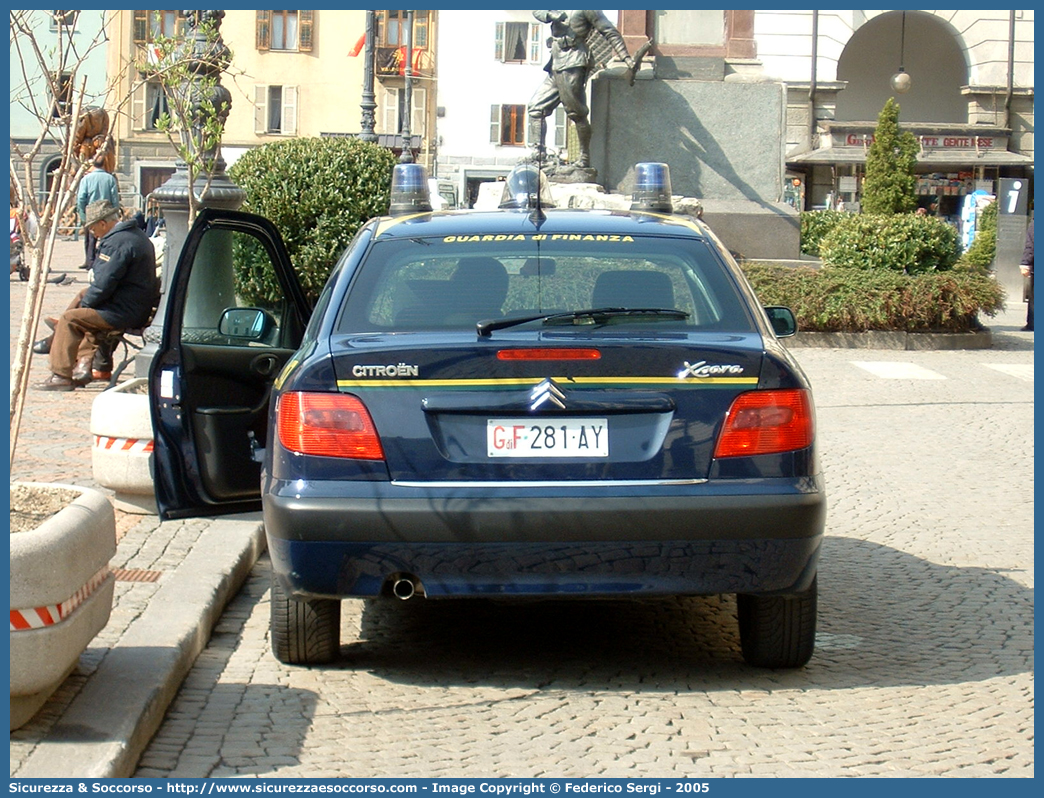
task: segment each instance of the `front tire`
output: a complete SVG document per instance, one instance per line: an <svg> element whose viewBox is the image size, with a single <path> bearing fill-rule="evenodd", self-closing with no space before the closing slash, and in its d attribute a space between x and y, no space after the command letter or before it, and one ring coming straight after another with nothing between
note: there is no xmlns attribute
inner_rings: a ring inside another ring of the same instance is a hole
<svg viewBox="0 0 1044 798"><path fill-rule="evenodd" d="M778 596L737 595L737 603L740 637L743 657L748 664L767 668L796 668L804 666L812 656L815 642L817 611L817 577L814 577L809 589L795 594Z"/></svg>
<svg viewBox="0 0 1044 798"><path fill-rule="evenodd" d="M297 600L286 595L277 579L273 574L271 591L270 628L271 643L274 655L280 661L287 664L304 665L324 664L334 662L339 657L340 641L339 637L341 601L332 599Z"/></svg>

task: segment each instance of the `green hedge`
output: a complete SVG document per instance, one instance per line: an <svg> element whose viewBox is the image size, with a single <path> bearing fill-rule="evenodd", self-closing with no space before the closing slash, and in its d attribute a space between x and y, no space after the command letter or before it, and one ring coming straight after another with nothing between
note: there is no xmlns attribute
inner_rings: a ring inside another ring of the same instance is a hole
<svg viewBox="0 0 1044 798"><path fill-rule="evenodd" d="M843 219L848 218L853 215L844 211L828 210L819 210L815 211L805 211L800 214L800 250L804 253L816 256L820 255L820 245L823 238Z"/></svg>
<svg viewBox="0 0 1044 798"><path fill-rule="evenodd" d="M815 332L862 332L871 330L916 332L939 331L965 332L979 329L978 315L994 316L1004 306L1004 291L996 280L984 273L955 271L908 275L889 270L869 271L834 268L790 267L773 264L749 262L742 267L763 305L785 305L795 312L800 330Z"/></svg>
<svg viewBox="0 0 1044 798"><path fill-rule="evenodd" d="M229 171L230 177L247 192L242 210L266 216L280 230L299 278L307 295L314 301L320 292L339 256L360 227L370 218L386 214L389 206L392 169L397 160L388 149L353 138L332 137L328 138L297 138L264 145L244 153ZM282 294L269 270L260 268L267 258L251 258L244 255L237 262L237 280L242 294L261 300L273 300Z"/></svg>
<svg viewBox="0 0 1044 798"><path fill-rule="evenodd" d="M821 242L820 254L825 264L845 269L894 271L910 274L949 270L955 265L960 253L959 234L955 227L935 217L920 217L913 214L854 214L837 223Z"/></svg>

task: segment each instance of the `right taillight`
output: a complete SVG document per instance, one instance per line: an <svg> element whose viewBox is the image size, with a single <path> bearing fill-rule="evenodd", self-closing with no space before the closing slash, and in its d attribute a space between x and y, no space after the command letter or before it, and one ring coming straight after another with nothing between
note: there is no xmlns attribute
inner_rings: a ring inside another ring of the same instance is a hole
<svg viewBox="0 0 1044 798"><path fill-rule="evenodd" d="M384 460L383 448L369 413L359 398L347 394L325 393L289 392L279 397L278 412L278 434L281 445L291 451L309 455L370 460Z"/></svg>
<svg viewBox="0 0 1044 798"><path fill-rule="evenodd" d="M741 457L778 453L806 448L812 444L814 436L814 421L812 405L808 391L801 389L780 389L748 392L740 395L734 400L727 414L714 454L714 458Z"/></svg>

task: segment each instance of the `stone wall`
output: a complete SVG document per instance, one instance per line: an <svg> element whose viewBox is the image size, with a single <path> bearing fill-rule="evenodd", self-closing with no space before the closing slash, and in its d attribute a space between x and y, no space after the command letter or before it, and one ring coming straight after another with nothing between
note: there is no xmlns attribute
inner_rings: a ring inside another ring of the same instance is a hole
<svg viewBox="0 0 1044 798"><path fill-rule="evenodd" d="M785 172L786 97L783 85L775 82L749 82L643 79L631 86L623 79L603 75L592 80L592 164L598 171L598 180L608 191L631 194L635 163L645 161L664 162L670 166L673 193L698 198L704 207L704 219L730 249L749 258L798 258L800 245L798 216L792 208L781 202Z"/></svg>

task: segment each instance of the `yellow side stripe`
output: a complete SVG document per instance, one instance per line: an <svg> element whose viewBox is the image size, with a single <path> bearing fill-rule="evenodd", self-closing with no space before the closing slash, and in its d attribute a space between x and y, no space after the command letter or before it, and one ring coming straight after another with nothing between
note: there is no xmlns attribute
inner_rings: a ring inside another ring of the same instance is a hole
<svg viewBox="0 0 1044 798"><path fill-rule="evenodd" d="M444 387L463 388L491 387L532 386L539 384L543 378L513 378L507 379L399 380L337 380L338 388L440 388ZM724 377L690 378L682 380L675 378L651 377L606 378L592 377L578 377L572 378L554 377L553 380L562 387L574 385L655 385L677 387L689 387L701 385L757 385L758 377Z"/></svg>

